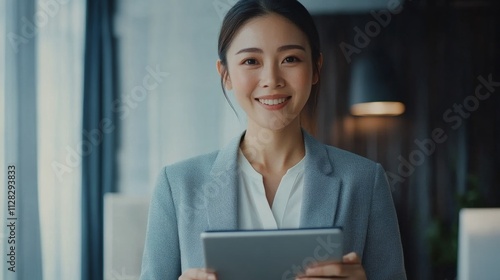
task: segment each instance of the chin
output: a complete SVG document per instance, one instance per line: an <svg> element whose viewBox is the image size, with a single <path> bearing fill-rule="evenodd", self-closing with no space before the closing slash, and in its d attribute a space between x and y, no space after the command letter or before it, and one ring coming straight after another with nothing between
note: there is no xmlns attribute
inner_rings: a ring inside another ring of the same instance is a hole
<svg viewBox="0 0 500 280"><path fill-rule="evenodd" d="M288 127L291 123L289 120L285 120L277 118L273 119L275 120L267 120L267 122L265 121L259 125L262 127L262 128L270 130L274 132L277 132L283 130Z"/></svg>

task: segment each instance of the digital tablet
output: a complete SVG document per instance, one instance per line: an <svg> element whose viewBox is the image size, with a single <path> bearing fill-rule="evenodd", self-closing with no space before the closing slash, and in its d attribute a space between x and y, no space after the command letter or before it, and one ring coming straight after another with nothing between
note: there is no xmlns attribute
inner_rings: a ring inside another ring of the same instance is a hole
<svg viewBox="0 0 500 280"><path fill-rule="evenodd" d="M219 280L244 280L267 279L279 280L295 279L296 275L302 274L308 266L314 263L326 261L341 261L343 256L342 245L343 236L341 228L322 228L318 229L299 229L244 231L209 231L201 233L206 268L214 270Z"/></svg>

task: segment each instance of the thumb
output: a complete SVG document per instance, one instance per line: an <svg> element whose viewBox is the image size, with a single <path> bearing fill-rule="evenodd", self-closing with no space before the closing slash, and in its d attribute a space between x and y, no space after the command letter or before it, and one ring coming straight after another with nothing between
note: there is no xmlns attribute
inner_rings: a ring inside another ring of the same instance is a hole
<svg viewBox="0 0 500 280"><path fill-rule="evenodd" d="M360 263L360 260L358 256L355 252L352 252L343 256L343 263L347 263L352 264Z"/></svg>

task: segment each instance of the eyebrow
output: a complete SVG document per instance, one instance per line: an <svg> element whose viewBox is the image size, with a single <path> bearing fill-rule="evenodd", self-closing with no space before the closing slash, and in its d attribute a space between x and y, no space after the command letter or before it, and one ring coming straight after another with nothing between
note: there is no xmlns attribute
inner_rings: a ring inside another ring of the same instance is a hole
<svg viewBox="0 0 500 280"><path fill-rule="evenodd" d="M303 46L299 45L295 45L291 44L293 45L285 45L278 48L278 52L280 52L293 49L297 49L305 51L305 49ZM236 55L242 53L263 53L263 50L259 48L244 48L246 49L242 49L237 52Z"/></svg>

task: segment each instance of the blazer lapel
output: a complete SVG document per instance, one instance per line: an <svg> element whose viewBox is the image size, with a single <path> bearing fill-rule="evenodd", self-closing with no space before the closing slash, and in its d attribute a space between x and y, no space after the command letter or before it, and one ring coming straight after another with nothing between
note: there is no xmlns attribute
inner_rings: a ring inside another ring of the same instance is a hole
<svg viewBox="0 0 500 280"><path fill-rule="evenodd" d="M237 229L238 225L238 173L237 157L241 136L235 138L222 149L220 150L212 167L210 174L209 187L206 188L208 225L210 230L232 230Z"/></svg>
<svg viewBox="0 0 500 280"><path fill-rule="evenodd" d="M305 181L300 221L300 228L331 227L335 225L335 215L337 210L341 187L341 182L338 178L333 176L333 168L325 146L303 130L304 140L306 151L306 162ZM220 150L210 172L210 179L206 188L208 226L210 230L234 230L238 228L238 190L239 182L237 157L241 136L235 138L226 146Z"/></svg>
<svg viewBox="0 0 500 280"><path fill-rule="evenodd" d="M337 210L339 197L341 188L341 182L338 178L333 176L333 167L327 152L325 145L319 142L303 130L306 156L305 183L303 193L303 200L301 212L300 223L300 228L331 227L335 225L335 215Z"/></svg>

